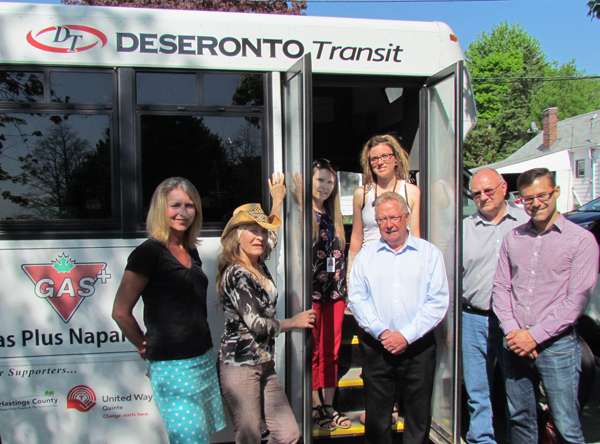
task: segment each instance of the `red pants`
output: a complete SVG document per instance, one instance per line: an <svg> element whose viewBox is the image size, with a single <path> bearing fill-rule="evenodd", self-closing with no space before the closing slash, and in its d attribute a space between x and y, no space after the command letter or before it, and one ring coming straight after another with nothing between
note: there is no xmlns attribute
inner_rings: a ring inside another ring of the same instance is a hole
<svg viewBox="0 0 600 444"><path fill-rule="evenodd" d="M338 353L340 348L345 305L343 300L339 300L334 302L313 302L312 306L316 313L316 317L314 327L312 331L313 341L312 368L312 389L317 390L320 388L333 388L337 386L338 366Z"/></svg>

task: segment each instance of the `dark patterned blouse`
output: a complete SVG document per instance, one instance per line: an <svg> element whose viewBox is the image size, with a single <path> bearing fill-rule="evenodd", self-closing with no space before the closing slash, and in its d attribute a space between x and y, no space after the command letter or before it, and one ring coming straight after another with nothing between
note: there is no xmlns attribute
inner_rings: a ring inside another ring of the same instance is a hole
<svg viewBox="0 0 600 444"><path fill-rule="evenodd" d="M313 259L312 263L313 279L313 287L312 300L315 302L329 302L343 299L346 295L346 266L344 253L344 249L340 241L339 234L336 229L331 218L326 214L315 212L316 218L319 225L319 233L317 242L313 242ZM335 262L334 272L327 272L327 259L333 257Z"/></svg>
<svg viewBox="0 0 600 444"><path fill-rule="evenodd" d="M266 265L260 260L260 265L271 282L271 290L267 291L261 286L255 276L246 268L236 264L229 266L224 273L221 285L225 322L224 332L220 344L220 359L223 363L236 366L247 365L255 365L268 362L273 359L275 337L280 333L281 325L279 320L274 319L278 295L277 291Z"/></svg>

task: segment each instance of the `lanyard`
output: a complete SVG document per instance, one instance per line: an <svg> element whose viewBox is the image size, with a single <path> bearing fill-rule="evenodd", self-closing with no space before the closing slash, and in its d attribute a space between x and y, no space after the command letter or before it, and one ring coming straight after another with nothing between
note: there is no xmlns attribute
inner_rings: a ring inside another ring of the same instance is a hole
<svg viewBox="0 0 600 444"><path fill-rule="evenodd" d="M332 220L329 216L328 218L327 233L326 252L328 256L331 256L333 251L333 244L335 237L335 228ZM317 212L317 211L313 209L319 226L320 226L322 218L321 214Z"/></svg>

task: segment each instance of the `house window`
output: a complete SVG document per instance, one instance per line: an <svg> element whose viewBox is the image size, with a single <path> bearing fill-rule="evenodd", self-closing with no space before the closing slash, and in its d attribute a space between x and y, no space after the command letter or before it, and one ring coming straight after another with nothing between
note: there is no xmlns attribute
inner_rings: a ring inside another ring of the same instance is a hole
<svg viewBox="0 0 600 444"><path fill-rule="evenodd" d="M585 160L583 159L576 161L576 177L580 178L585 177Z"/></svg>

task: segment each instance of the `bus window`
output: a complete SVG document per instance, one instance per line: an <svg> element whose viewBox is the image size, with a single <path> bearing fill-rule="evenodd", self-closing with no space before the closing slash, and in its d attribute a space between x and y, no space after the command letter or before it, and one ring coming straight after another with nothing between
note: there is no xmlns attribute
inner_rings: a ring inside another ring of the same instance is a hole
<svg viewBox="0 0 600 444"><path fill-rule="evenodd" d="M136 74L137 100L137 104L168 105L197 105L198 101L197 94L197 79L195 73L150 73L142 72Z"/></svg>
<svg viewBox="0 0 600 444"><path fill-rule="evenodd" d="M262 120L258 117L222 117L195 115L141 115L142 198L144 221L148 210L151 197L155 188L165 177L180 176L188 178L197 187L202 199L203 219L205 223L225 223L228 212L240 205L249 202L261 202L263 181L256 178L262 177L263 151Z"/></svg>
<svg viewBox="0 0 600 444"><path fill-rule="evenodd" d="M259 74L205 73L203 76L204 105L208 106L213 105L260 106L264 105L263 76Z"/></svg>
<svg viewBox="0 0 600 444"><path fill-rule="evenodd" d="M109 121L109 115L42 113L38 114L0 112L3 121L9 122L2 128L3 144L2 169L17 180L3 182L2 191L11 195L11 199L0 199L0 221L27 220L80 219L111 219L111 159Z"/></svg>
<svg viewBox="0 0 600 444"><path fill-rule="evenodd" d="M112 86L111 88L112 76L108 73L86 72L51 72L50 79L51 93L53 102L71 103L85 103L108 104L112 103ZM93 84L93 88L89 87Z"/></svg>

